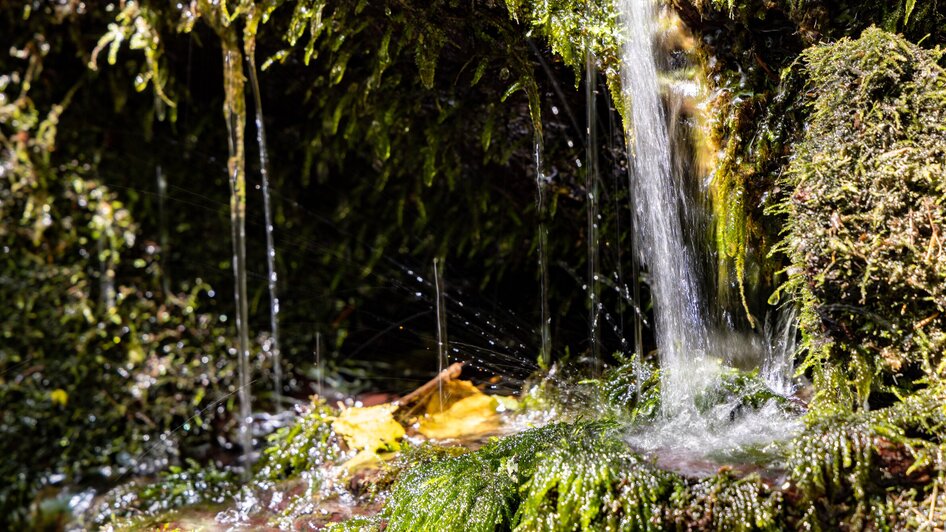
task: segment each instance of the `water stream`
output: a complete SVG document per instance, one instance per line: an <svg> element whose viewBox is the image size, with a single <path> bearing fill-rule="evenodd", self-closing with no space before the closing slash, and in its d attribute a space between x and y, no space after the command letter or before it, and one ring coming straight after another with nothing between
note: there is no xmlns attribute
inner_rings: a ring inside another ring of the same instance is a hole
<svg viewBox="0 0 946 532"><path fill-rule="evenodd" d="M169 247L168 223L166 213L165 206L167 195L167 178L164 173L161 165L156 165L156 177L158 196L159 232L160 258L161 276L162 290L164 294L170 294L170 279L168 267Z"/></svg>
<svg viewBox="0 0 946 532"><path fill-rule="evenodd" d="M661 97L654 51L654 39L656 28L655 6L651 0L619 0L618 5L623 27L622 83L625 96L630 100L629 155L631 162L630 186L634 210L634 228L638 256L649 269L654 307L656 337L662 371L662 402L665 413L672 414L691 405L695 394L706 385L712 373L712 367L706 360L708 329L692 251L685 245L682 210L688 200L675 188L671 164L670 142Z"/></svg>
<svg viewBox="0 0 946 532"><path fill-rule="evenodd" d="M714 468L713 463L733 463L768 452L776 441L784 440L801 428L797 418L771 400L757 408L745 408L739 397L725 391L726 366L736 366L743 370L759 370L764 383L773 391L784 396L791 395L791 363L795 342L795 318L789 311L769 323L763 333L738 331L729 323L712 321L711 303L701 289L705 284L694 242L701 238L702 208L698 191L686 186L688 144L686 132L669 128L680 121L675 112L667 117L655 52L658 22L654 0L619 0L618 5L623 31L622 86L629 105L627 133L630 172L629 193L632 205L634 255L647 270L654 314L654 329L660 363L662 416L652 425L632 431L628 438L631 446L654 455L663 466L697 474L700 467Z"/></svg>
<svg viewBox="0 0 946 532"><path fill-rule="evenodd" d="M447 333L447 311L445 303L442 259L434 258L433 263L435 294L435 303L437 327L436 335L437 341L438 367L438 376L442 373L447 364L447 355L449 347ZM444 404L443 383L441 379L438 383L438 394L440 407Z"/></svg>
<svg viewBox="0 0 946 532"><path fill-rule="evenodd" d="M229 150L228 167L231 196L230 203L233 252L233 267L235 282L236 325L238 336L239 408L239 441L244 454L244 461L248 463L252 447L251 418L251 369L249 355L248 310L245 219L246 215L246 195L244 138L246 117L242 53L236 43L236 36L232 28L226 28L221 36L224 68L225 101L224 110L228 132L228 146Z"/></svg>
<svg viewBox="0 0 946 532"><path fill-rule="evenodd" d="M585 76L586 98L586 132L585 183L587 203L587 239L588 247L587 254L589 313L589 340L594 372L598 373L600 365L600 354L598 333L601 310L599 277L600 273L599 260L598 162L596 91L597 75L594 55L591 46L590 36L586 36Z"/></svg>
<svg viewBox="0 0 946 532"><path fill-rule="evenodd" d="M255 37L251 34L246 37L244 45L246 56L248 76L254 102L256 135L257 139L263 201L266 249L267 280L270 304L270 318L271 336L268 347L272 357L274 384L274 399L277 409L282 409L283 380L279 334L279 301L277 291L276 255L274 241L274 230L269 181L269 162L260 90L255 59Z"/></svg>
<svg viewBox="0 0 946 532"><path fill-rule="evenodd" d="M543 169L543 143L541 129L536 128L534 147L534 157L536 173L536 206L538 221L538 261L540 281L540 333L541 343L539 359L542 366L548 369L551 365L551 319L548 298L548 287L549 281L548 264L547 189L550 182Z"/></svg>

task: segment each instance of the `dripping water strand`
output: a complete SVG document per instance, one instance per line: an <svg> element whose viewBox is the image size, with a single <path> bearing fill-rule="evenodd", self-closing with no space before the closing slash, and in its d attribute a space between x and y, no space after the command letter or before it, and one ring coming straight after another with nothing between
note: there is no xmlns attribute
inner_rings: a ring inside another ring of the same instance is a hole
<svg viewBox="0 0 946 532"><path fill-rule="evenodd" d="M278 412L282 409L283 380L279 334L279 302L277 291L276 255L274 241L274 231L269 181L269 162L263 115L261 93L258 81L255 59L255 39L248 35L245 42L247 69L254 102L256 135L257 139L263 201L266 248L267 280L270 303L270 325L271 331L270 350L272 357L274 384L274 400Z"/></svg>
<svg viewBox="0 0 946 532"><path fill-rule="evenodd" d="M445 304L444 291L442 259L433 258L433 264L435 291L435 296L437 331L438 375L441 375L447 363L448 344L447 329L447 320ZM444 402L443 383L443 379L438 379L438 388L439 404L442 412Z"/></svg>
<svg viewBox="0 0 946 532"><path fill-rule="evenodd" d="M243 452L243 459L248 471L252 452L252 439L250 423L251 409L250 375L248 317L248 302L246 268L246 245L245 222L246 198L244 139L245 125L244 77L242 71L242 58L232 28L227 28L221 36L224 68L225 100L224 109L228 132L228 170L231 195L231 225L233 249L233 267L235 282L236 325L238 336L238 368L240 379L239 408L240 412L239 439Z"/></svg>
<svg viewBox="0 0 946 532"><path fill-rule="evenodd" d="M551 367L551 349L550 314L548 298L548 258L547 195L548 179L543 170L543 143L540 130L536 130L534 148L534 157L536 176L536 206L538 221L537 235L538 243L538 260L540 283L540 335L541 343L539 360L541 366L547 369Z"/></svg>
<svg viewBox="0 0 946 532"><path fill-rule="evenodd" d="M159 231L160 259L162 292L167 296L170 292L170 280L168 268L169 241L168 226L165 203L167 195L167 179L161 166L157 164L156 169L156 180L158 196Z"/></svg>
<svg viewBox="0 0 946 532"><path fill-rule="evenodd" d="M596 92L595 87L597 75L591 37L587 33L585 37L586 117L586 148L585 185L587 197L587 249L589 316L589 340L594 375L600 372L600 354L598 332L601 311L599 277L598 184L596 104ZM586 5L587 16L590 20L591 2Z"/></svg>
<svg viewBox="0 0 946 532"><path fill-rule="evenodd" d="M317 394L321 399L323 396L323 384L324 376L321 359L321 347L322 341L321 336L321 332L317 331L315 334L315 348L314 352L315 356L316 371L317 377Z"/></svg>

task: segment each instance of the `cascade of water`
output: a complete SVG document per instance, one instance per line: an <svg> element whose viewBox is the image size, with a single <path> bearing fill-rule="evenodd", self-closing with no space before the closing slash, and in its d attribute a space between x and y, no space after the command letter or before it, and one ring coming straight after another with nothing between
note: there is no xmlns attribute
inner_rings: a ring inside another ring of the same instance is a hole
<svg viewBox="0 0 946 532"><path fill-rule="evenodd" d="M246 117L242 53L236 44L235 32L229 27L221 36L223 55L225 95L224 111L228 130L228 168L231 196L230 202L233 251L233 268L235 280L236 325L238 334L239 408L240 414L239 439L244 455L244 461L248 466L252 452L251 415L251 370L249 356L248 303L246 267L246 234L245 230L246 198L244 138Z"/></svg>
<svg viewBox="0 0 946 532"><path fill-rule="evenodd" d="M540 328L541 343L539 359L542 366L549 369L551 362L551 335L550 330L551 320L548 299L548 249L547 204L547 189L549 181L543 170L543 143L540 131L537 130L534 143L534 156L536 172L536 185L537 189L536 206L538 221L538 260L540 280L540 315L541 319Z"/></svg>
<svg viewBox="0 0 946 532"><path fill-rule="evenodd" d="M681 210L685 198L674 188L671 164L670 145L658 83L658 76L654 52L656 21L653 0L620 0L618 4L623 28L622 69L622 86L630 105L628 144L632 166L630 185L634 214L634 230L638 256L649 271L654 304L656 337L663 370L662 396L665 413L672 413L690 405L695 394L706 382L708 364L703 363L706 353L707 331L702 300L695 274L695 259L685 244Z"/></svg>
<svg viewBox="0 0 946 532"><path fill-rule="evenodd" d="M587 197L586 211L587 215L587 251L589 314L589 338L594 371L597 375L600 363L598 331L601 312L599 272L599 245L598 202L597 125L596 92L595 88L597 75L590 35L585 37L586 54L585 61L586 73L586 137L585 185Z"/></svg>
<svg viewBox="0 0 946 532"><path fill-rule="evenodd" d="M266 247L267 278L270 303L270 314L271 338L269 348L272 356L274 383L274 399L278 410L282 410L282 370L279 337L279 301L277 293L277 273L275 267L276 256L274 242L274 232L269 183L269 164L261 97L255 60L255 38L247 37L244 44L250 84L254 100L255 122L261 179L261 186L263 198Z"/></svg>

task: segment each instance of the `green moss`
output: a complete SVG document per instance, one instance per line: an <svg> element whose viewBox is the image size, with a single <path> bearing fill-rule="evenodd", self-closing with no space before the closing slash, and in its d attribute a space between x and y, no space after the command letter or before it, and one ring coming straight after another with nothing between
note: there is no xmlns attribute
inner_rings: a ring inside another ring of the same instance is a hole
<svg viewBox="0 0 946 532"><path fill-rule="evenodd" d="M782 181L791 193L783 207L789 218L783 245L791 257L790 280L804 305L801 324L808 352L806 364L822 374L822 385L835 384L839 369L860 405L866 405L872 391L909 390L919 374L935 378L942 350L946 344L946 261L939 231L946 217L946 189L941 178L946 147L946 133L942 126L946 117L946 72L937 64L941 52L927 51L879 29L867 29L861 38L813 48L804 54L812 92L810 125Z"/></svg>
<svg viewBox="0 0 946 532"><path fill-rule="evenodd" d="M375 518L361 517L355 517L339 523L335 523L331 524L324 529L328 532L374 532L382 530L379 520Z"/></svg>
<svg viewBox="0 0 946 532"><path fill-rule="evenodd" d="M678 479L675 475L655 469L631 451L619 437L619 432L580 432L548 449L538 453L537 466L530 479L521 488L522 501L515 516L516 530L655 530L661 528L662 504L669 495Z"/></svg>
<svg viewBox="0 0 946 532"><path fill-rule="evenodd" d="M946 431L946 389L940 384L919 392L899 403L885 409L855 414L838 413L812 416L805 432L792 443L789 459L790 479L801 497L797 504L800 521L817 530L829 530L838 527L896 529L904 527L913 512L907 509L918 507L944 472L943 454Z"/></svg>
<svg viewBox="0 0 946 532"><path fill-rule="evenodd" d="M631 423L651 421L658 415L660 404L660 370L652 363L638 360L636 356L622 360L621 355L616 355L621 364L607 368L601 379L587 382L594 384L601 403L616 417Z"/></svg>
<svg viewBox="0 0 946 532"><path fill-rule="evenodd" d="M257 466L258 476L264 479L275 480L290 478L324 465L330 461L338 458L341 454L340 442L331 425L335 412L321 399L316 399L310 407L299 416L293 424L282 428L268 437L269 445L262 453Z"/></svg>
<svg viewBox="0 0 946 532"><path fill-rule="evenodd" d="M132 529L144 527L156 517L186 507L201 507L216 508L231 500L240 487L239 477L235 472L222 470L212 466L204 467L190 460L185 468L174 466L161 473L155 481L141 485L134 482L112 490L91 514L92 522L82 525L99 527L107 525L123 529Z"/></svg>
<svg viewBox="0 0 946 532"><path fill-rule="evenodd" d="M667 510L669 521L679 527L686 525L700 529L731 530L743 531L758 530L780 530L785 529L787 515L781 494L768 488L756 474L740 478L723 471L716 475L703 480L680 485L673 494Z"/></svg>
<svg viewBox="0 0 946 532"><path fill-rule="evenodd" d="M491 530L512 524L520 501L519 487L534 475L543 451L552 449L585 431L592 432L600 431L611 425L604 423L580 423L576 425L554 424L498 440L475 452L420 466L409 471L400 478L394 486L383 514L388 523L387 530Z"/></svg>

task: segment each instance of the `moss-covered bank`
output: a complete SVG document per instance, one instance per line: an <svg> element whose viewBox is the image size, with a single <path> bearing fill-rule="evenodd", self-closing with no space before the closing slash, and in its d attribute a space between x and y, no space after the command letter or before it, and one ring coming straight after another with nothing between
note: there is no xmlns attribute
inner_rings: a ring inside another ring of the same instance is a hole
<svg viewBox="0 0 946 532"><path fill-rule="evenodd" d="M917 388L937 383L942 376L942 354L946 341L946 254L943 243L943 224L946 219L946 181L943 176L946 151L946 72L938 63L943 53L923 49L895 35L871 27L859 38L807 49L802 58L807 78L806 99L810 112L806 130L781 181L788 195L778 210L787 219L782 247L790 257L789 289L795 290L803 309L801 326L808 352L805 366L814 370L822 399L866 408L872 395L880 405Z"/></svg>

